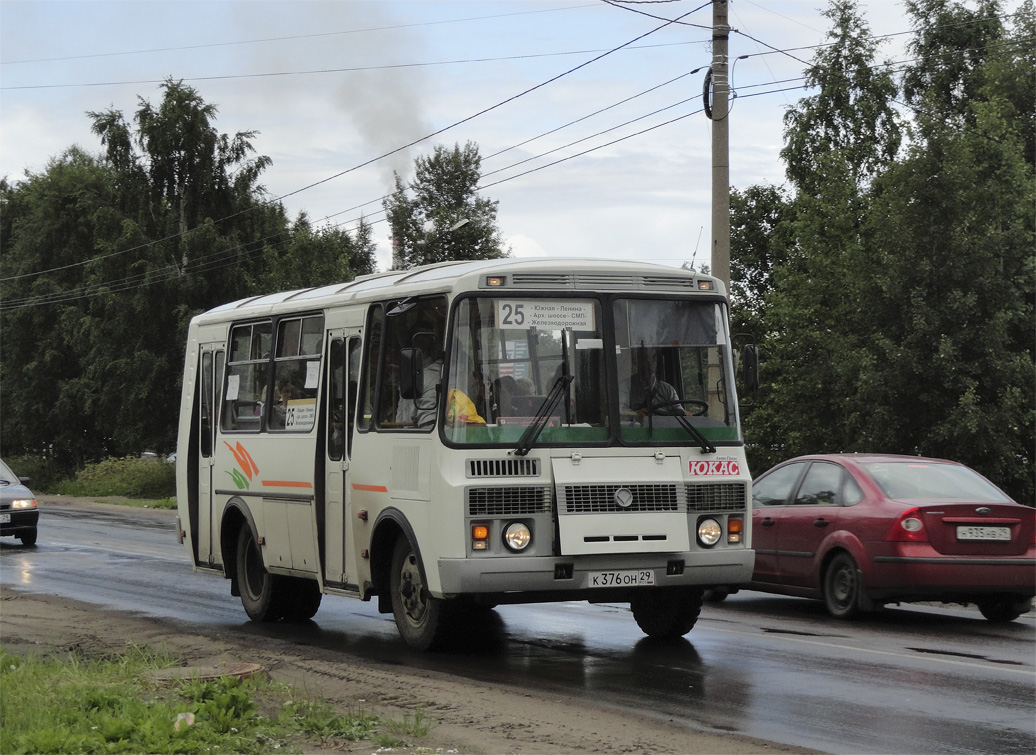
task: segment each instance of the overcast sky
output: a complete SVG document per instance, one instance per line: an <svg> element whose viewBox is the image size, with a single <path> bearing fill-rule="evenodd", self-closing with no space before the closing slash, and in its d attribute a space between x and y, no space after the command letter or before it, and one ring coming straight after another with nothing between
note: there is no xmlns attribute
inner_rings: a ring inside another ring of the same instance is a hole
<svg viewBox="0 0 1036 755"><path fill-rule="evenodd" d="M281 2L209 0L202 2L1 0L0 19L0 175L18 182L74 144L96 154L102 149L85 112L118 109L131 121L140 97L157 105L163 78L181 79L219 110L216 126L220 132L258 131L252 144L273 161L262 180L271 197L281 197L292 218L304 210L313 222L353 227L361 213L375 225L380 269L389 266L389 241L380 198L391 190L393 169L410 180L414 157L442 144L477 142L483 158L483 195L499 201L498 222L506 242L517 256L549 255L648 260L674 266L710 263L711 125L701 110L703 77L711 61L711 4L698 0L616 6L596 0L422 1L287 0ZM780 159L784 111L802 96L801 73L829 29L822 0L730 0L730 57L734 62L730 142L730 183L739 188L785 181ZM900 1L861 0L872 35L893 35L911 30ZM890 37L880 57L902 61L906 35ZM668 25L643 13L685 22Z"/></svg>

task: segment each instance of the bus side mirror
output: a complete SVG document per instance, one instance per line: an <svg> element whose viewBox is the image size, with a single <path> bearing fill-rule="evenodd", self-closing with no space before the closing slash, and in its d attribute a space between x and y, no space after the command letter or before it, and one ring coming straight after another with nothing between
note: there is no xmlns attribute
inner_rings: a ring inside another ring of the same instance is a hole
<svg viewBox="0 0 1036 755"><path fill-rule="evenodd" d="M399 366L400 374L400 398L414 400L422 396L424 391L423 382L423 358L421 348L402 348L400 352Z"/></svg>
<svg viewBox="0 0 1036 755"><path fill-rule="evenodd" d="M747 391L754 391L758 389L759 385L759 378L758 374L759 366L759 356L758 347L754 344L745 344L743 350L742 359L744 367L744 383Z"/></svg>

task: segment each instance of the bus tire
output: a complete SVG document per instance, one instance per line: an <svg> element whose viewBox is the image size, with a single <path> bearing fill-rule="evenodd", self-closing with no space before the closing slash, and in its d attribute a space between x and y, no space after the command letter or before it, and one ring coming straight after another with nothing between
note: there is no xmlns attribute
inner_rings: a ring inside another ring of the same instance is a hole
<svg viewBox="0 0 1036 755"><path fill-rule="evenodd" d="M638 625L645 634L652 638L665 639L677 639L688 633L696 623L702 607L704 590L695 588L674 590L664 590L660 589L646 590L633 596L630 602L631 610Z"/></svg>
<svg viewBox="0 0 1036 755"><path fill-rule="evenodd" d="M244 525L239 532L236 556L237 576L242 604L247 614L252 621L267 622L276 621L284 617L288 604L290 593L285 589L284 578L269 573L265 568L259 547L249 527Z"/></svg>
<svg viewBox="0 0 1036 755"><path fill-rule="evenodd" d="M409 647L419 651L429 650L440 644L445 634L446 602L430 595L424 583L420 561L409 540L404 534L397 539L393 552L389 583L391 601L395 622L401 636Z"/></svg>
<svg viewBox="0 0 1036 755"><path fill-rule="evenodd" d="M303 578L282 578L289 593L284 614L284 619L289 622L302 623L311 619L317 612L321 603L322 595L317 581Z"/></svg>

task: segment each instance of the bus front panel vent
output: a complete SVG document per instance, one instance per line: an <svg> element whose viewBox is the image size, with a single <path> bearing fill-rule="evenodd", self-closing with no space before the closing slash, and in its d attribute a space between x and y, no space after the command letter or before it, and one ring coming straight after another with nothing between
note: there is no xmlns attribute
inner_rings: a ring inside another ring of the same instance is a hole
<svg viewBox="0 0 1036 755"><path fill-rule="evenodd" d="M504 459L468 459L467 464L467 478L535 477L540 477L540 460L536 458L508 458Z"/></svg>
<svg viewBox="0 0 1036 755"><path fill-rule="evenodd" d="M647 290L690 291L696 290L694 279L685 277L667 276L644 276L642 279L642 288Z"/></svg>

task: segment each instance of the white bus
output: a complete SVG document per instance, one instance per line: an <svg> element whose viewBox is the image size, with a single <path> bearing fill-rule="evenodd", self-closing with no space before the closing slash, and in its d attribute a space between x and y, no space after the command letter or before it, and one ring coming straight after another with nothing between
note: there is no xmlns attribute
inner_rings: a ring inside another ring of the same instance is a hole
<svg viewBox="0 0 1036 755"><path fill-rule="evenodd" d="M252 621L305 621L315 615L323 594L377 599L380 612L391 612L406 644L427 650L447 639L454 620L500 604L559 601L628 602L637 623L650 636L680 637L691 629L699 615L704 588L747 582L752 574L750 482L739 425L725 293L719 280L691 271L641 263L589 260L506 259L447 263L362 277L344 284L259 296L218 307L193 319L188 333L177 456L178 532L196 570L225 576Z"/></svg>

